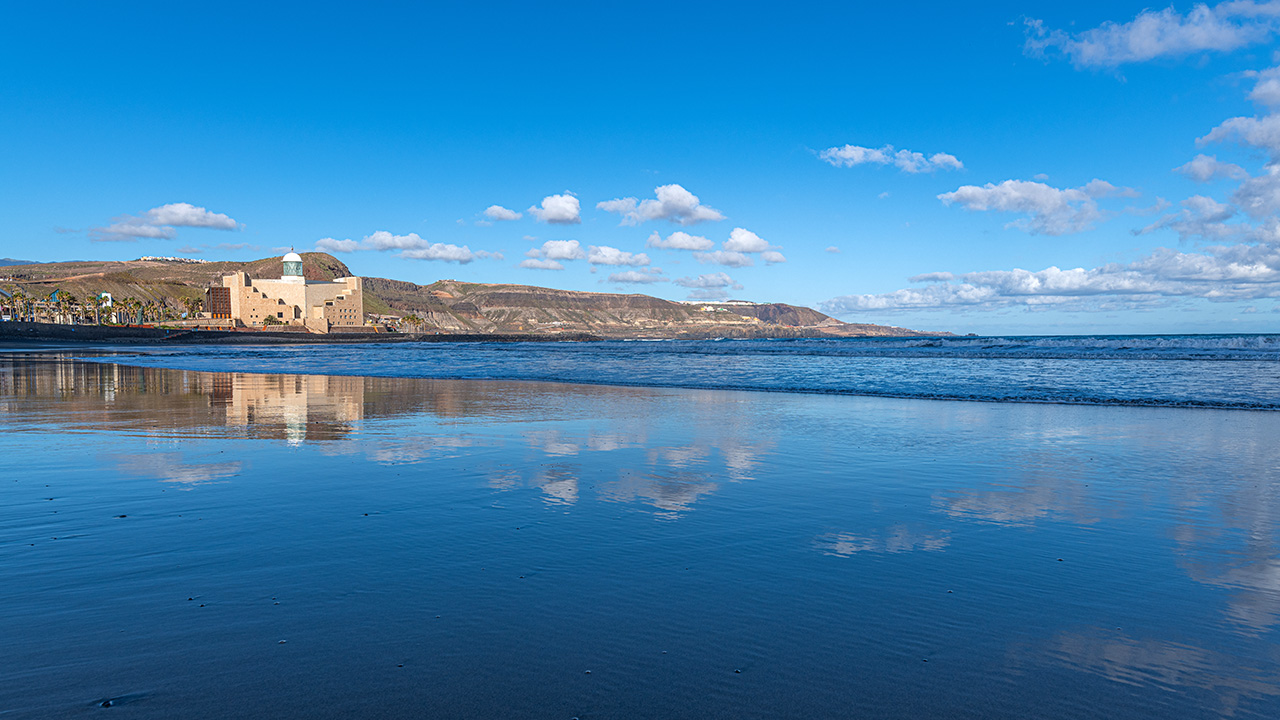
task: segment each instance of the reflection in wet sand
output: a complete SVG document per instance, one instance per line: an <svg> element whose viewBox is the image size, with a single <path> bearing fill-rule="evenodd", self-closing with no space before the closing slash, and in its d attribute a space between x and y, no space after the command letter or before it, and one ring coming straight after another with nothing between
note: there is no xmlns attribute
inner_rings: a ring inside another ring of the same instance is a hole
<svg viewBox="0 0 1280 720"><path fill-rule="evenodd" d="M192 462L182 452L153 452L142 454L119 454L110 456L121 471L135 476L159 479L164 482L191 486L224 480L240 474L244 466L242 461Z"/></svg>
<svg viewBox="0 0 1280 720"><path fill-rule="evenodd" d="M1219 702L1218 713L1223 717L1233 717L1247 701L1270 700L1280 695L1280 675L1274 670L1262 670L1237 657L1188 644L1147 638L1132 638L1121 632L1086 631L1062 633L1042 648L1021 647L1015 650L1011 659L1015 665L1023 663L1034 664L1044 656L1064 666L1103 677L1112 682L1136 686L1155 687L1168 691L1184 693L1192 689L1209 693Z"/></svg>
<svg viewBox="0 0 1280 720"><path fill-rule="evenodd" d="M826 554L842 556L849 556L859 553L900 553L916 551L939 552L945 549L951 542L950 532L946 530L938 531L930 531L899 524L885 529L870 536L863 536L850 533L834 533L821 536L816 540L817 547Z"/></svg>
<svg viewBox="0 0 1280 720"><path fill-rule="evenodd" d="M889 716L903 714L1070 718L1111 713L1103 698L1140 698L1156 710L1117 713L1138 718L1190 707L1187 716L1274 717L1280 695L1274 635L1280 613L1279 414L1018 406L507 382L190 372L9 355L0 359L0 442L10 458L29 452L40 464L0 487L0 563L0 632L27 665L0 674L0 707L16 692L29 709L56 695L62 710L84 700L67 694L119 654L121 616L161 618L136 659L131 692L173 672L175 648L213 652L205 670L247 682L297 667L283 685L311 697L318 674L340 691L349 674L370 673L361 686L395 689L403 716L454 716L493 696L487 717L533 706L570 717L589 713L559 701L587 696L602 717L623 694L631 716ZM267 647L290 659L243 666ZM181 716L157 694L155 717ZM567 680L608 683L598 696Z"/></svg>

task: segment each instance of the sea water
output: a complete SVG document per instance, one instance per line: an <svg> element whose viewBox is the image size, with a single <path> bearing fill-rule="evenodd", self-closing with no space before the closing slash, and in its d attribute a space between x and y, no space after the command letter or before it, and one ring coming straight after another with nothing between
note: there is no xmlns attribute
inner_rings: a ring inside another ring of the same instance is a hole
<svg viewBox="0 0 1280 720"><path fill-rule="evenodd" d="M179 346L112 353L108 360L132 364L218 371L295 372L374 376L528 380L707 389L732 389L982 401L1280 409L1280 335L1172 335L1152 336L963 337L552 343L436 343L211 347Z"/></svg>
<svg viewBox="0 0 1280 720"><path fill-rule="evenodd" d="M1151 341L1135 352L1132 339L981 340L647 343L139 349L86 362L66 353L0 355L0 718L467 717L596 718L674 717L1269 718L1280 716L1280 417L1274 410L1275 361L1266 335ZM1043 389L1029 394L1007 379L1022 373ZM979 397L997 402L940 402L922 396Z"/></svg>

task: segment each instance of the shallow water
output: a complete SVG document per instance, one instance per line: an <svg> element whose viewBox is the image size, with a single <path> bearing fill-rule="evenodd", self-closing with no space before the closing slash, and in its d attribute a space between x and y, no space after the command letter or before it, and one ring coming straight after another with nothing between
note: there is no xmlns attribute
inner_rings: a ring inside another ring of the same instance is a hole
<svg viewBox="0 0 1280 720"><path fill-rule="evenodd" d="M864 338L801 340L687 341L556 343L421 343L323 346L172 346L110 351L107 360L139 365L213 371L308 372L361 376L528 380L702 389L735 389L936 399L1116 405L1280 409L1280 335L1215 335L1211 336L1093 336L946 338Z"/></svg>
<svg viewBox="0 0 1280 720"><path fill-rule="evenodd" d="M1206 409L944 402L864 397L545 383L214 373L11 356L0 360L0 717L431 717L817 717L1268 718L1280 715L1280 413Z"/></svg>

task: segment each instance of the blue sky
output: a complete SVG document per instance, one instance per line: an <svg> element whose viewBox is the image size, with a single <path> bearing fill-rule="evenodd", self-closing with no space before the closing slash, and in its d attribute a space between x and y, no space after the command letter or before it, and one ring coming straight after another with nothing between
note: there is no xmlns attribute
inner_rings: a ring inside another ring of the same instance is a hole
<svg viewBox="0 0 1280 720"><path fill-rule="evenodd" d="M740 4L489 4L447 9L389 4L27 4L9 9L0 37L0 256L44 260L180 255L209 259L255 259L286 248L331 250L357 273L426 283L443 278L655 295L672 299L728 297L812 305L849 321L984 333L1276 331L1280 324L1280 174L1270 164L1280 153L1280 80L1280 1L1160 6L1112 2L861 7L854 3L746 7Z"/></svg>

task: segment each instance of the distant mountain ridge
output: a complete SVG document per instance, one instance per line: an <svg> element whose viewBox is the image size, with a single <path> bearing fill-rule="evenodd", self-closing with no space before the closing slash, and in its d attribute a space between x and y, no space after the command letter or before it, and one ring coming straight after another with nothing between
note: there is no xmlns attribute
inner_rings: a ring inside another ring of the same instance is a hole
<svg viewBox="0 0 1280 720"><path fill-rule="evenodd" d="M731 337L758 338L937 335L890 326L845 323L810 308L778 303L709 302L679 303L645 295L572 291L523 285L476 283L442 280L428 285L368 276L364 279L365 313L419 320L405 328L422 333L540 334L587 333L603 337L626 338ZM59 287L81 297L108 291L114 296L180 304L183 297L202 297L206 287L219 283L222 276L241 270L258 279L280 278L282 267L279 258L271 257L249 262L224 261L195 264L155 260L36 263L7 267L5 274L29 296L46 296ZM328 280L352 274L344 263L327 253L303 253L303 275L310 280Z"/></svg>
<svg viewBox="0 0 1280 720"><path fill-rule="evenodd" d="M12 258L0 258L0 267L40 264L40 261L21 260Z"/></svg>

